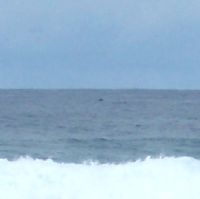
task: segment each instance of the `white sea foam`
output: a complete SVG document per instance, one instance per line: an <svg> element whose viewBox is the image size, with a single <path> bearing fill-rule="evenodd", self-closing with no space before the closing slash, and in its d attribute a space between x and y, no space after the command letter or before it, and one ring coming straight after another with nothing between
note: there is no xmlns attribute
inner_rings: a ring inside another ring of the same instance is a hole
<svg viewBox="0 0 200 199"><path fill-rule="evenodd" d="M139 161L122 164L98 164L94 163L90 164L63 164L54 162L51 160L34 160L30 158L24 158L14 161L10 161L3 159L0 160L0 198L5 199L135 199L200 199L200 161L189 157L174 158L170 157L166 157L167 158L153 159L149 158L143 161Z"/></svg>

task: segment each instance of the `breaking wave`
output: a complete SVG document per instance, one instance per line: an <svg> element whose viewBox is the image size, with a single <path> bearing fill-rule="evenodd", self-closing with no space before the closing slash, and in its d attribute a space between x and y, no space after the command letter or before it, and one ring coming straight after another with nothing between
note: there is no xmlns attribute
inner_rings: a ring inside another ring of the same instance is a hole
<svg viewBox="0 0 200 199"><path fill-rule="evenodd" d="M119 164L101 164L93 162L80 164L66 163L58 163L51 160L43 160L28 158L23 158L13 161L9 161L6 159L0 159L0 198L9 199L135 199L200 199L200 191L199 187L200 183L200 160L189 157L181 157L177 158L173 157L165 157L156 159L148 158L142 161L130 162Z"/></svg>

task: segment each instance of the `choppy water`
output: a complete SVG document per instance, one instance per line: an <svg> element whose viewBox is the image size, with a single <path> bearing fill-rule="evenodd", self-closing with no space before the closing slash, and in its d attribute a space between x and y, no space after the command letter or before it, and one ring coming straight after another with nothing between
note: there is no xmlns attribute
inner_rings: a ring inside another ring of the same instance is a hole
<svg viewBox="0 0 200 199"><path fill-rule="evenodd" d="M88 159L97 160L103 162L122 162L130 160L134 160L148 156L158 156L162 155L175 156L191 156L196 158L200 158L200 92L196 91L153 91L137 90L119 90L115 91L109 90L56 90L52 91L44 90L0 90L0 157L11 159L27 155L36 158L51 158L57 161L72 162L81 162Z"/></svg>
<svg viewBox="0 0 200 199"><path fill-rule="evenodd" d="M158 199L175 199L190 198L195 199L200 197L199 185L200 181L200 91L170 91L148 90L0 90L0 195L7 199L15 198L26 199L88 199L92 198L111 199L147 198Z"/></svg>

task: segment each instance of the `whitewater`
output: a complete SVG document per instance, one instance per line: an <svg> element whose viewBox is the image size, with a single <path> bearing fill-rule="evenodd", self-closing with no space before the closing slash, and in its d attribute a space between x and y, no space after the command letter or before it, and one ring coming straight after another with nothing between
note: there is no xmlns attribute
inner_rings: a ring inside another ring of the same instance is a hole
<svg viewBox="0 0 200 199"><path fill-rule="evenodd" d="M0 159L0 194L1 198L10 199L94 199L131 199L135 198L140 199L199 199L200 195L200 191L199 187L200 181L200 161L190 157L181 157L177 158L173 157L166 157L155 159L149 157L144 160L139 160L135 162L130 162L119 164L100 164L96 162L88 162L80 164L68 163L57 163L51 160L43 160L28 158L23 158L13 161L9 161L5 159Z"/></svg>

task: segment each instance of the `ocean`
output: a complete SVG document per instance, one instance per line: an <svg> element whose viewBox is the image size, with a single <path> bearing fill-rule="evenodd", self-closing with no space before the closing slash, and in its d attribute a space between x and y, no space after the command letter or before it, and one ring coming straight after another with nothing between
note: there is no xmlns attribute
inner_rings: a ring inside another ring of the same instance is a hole
<svg viewBox="0 0 200 199"><path fill-rule="evenodd" d="M22 90L0 90L0 198L5 199L134 199L200 199L200 91L162 90L81 90Z"/></svg>

